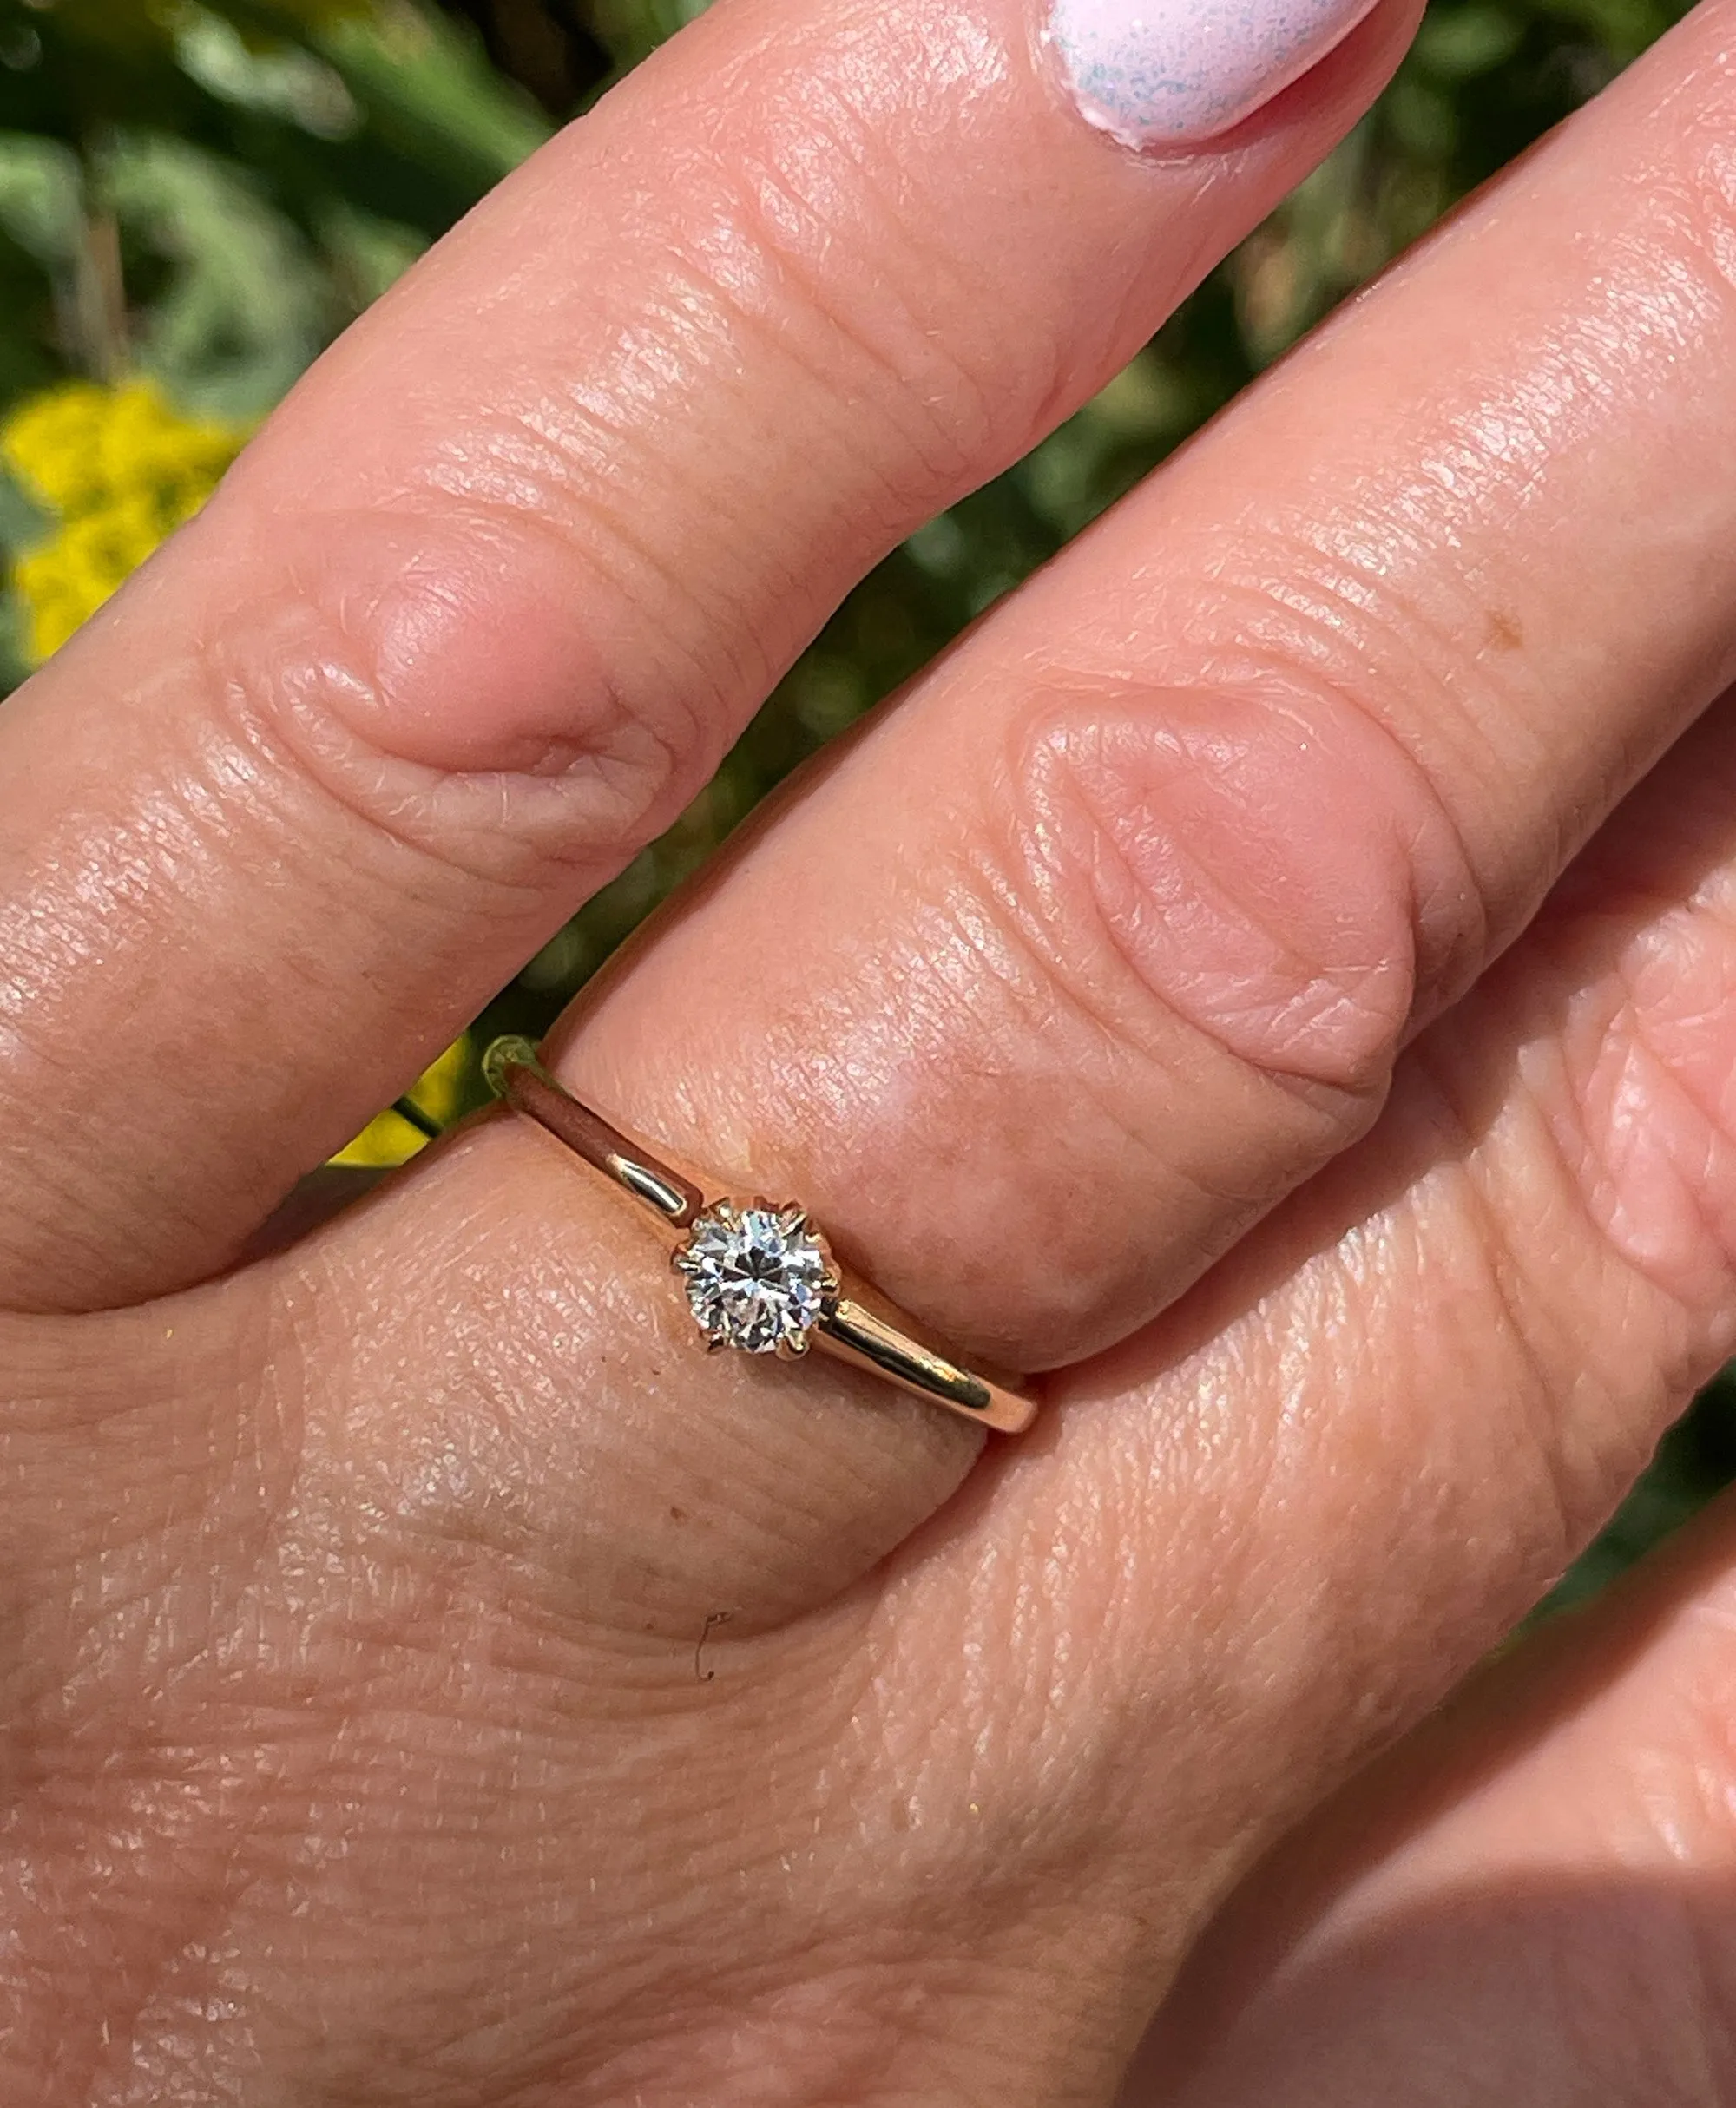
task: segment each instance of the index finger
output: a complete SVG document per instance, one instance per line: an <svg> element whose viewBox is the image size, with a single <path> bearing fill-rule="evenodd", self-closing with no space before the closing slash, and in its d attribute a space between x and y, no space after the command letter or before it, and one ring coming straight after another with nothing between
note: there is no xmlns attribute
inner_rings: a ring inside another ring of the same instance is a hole
<svg viewBox="0 0 1736 2108"><path fill-rule="evenodd" d="M11 904L0 1008L0 1114L10 1201L0 1231L0 1300L61 1308L136 1297L220 1264L292 1182L399 1091L514 969L691 796L773 680L858 573L939 507L1013 460L1121 364L1187 286L1342 130L1393 62L1412 16L1396 0L1311 76L1219 145L1142 161L1103 135L1177 129L1139 86L1137 27L1119 31L1126 81L1096 65L1087 124L1049 66L1024 1L768 3L711 13L506 185L316 369L197 522L8 708L0 732L0 896ZM1304 10L1262 0L1216 83L1200 74L1180 128L1191 141L1318 55L1367 0ZM99 1061L127 1079L124 1120L94 1122L87 1074Z"/></svg>

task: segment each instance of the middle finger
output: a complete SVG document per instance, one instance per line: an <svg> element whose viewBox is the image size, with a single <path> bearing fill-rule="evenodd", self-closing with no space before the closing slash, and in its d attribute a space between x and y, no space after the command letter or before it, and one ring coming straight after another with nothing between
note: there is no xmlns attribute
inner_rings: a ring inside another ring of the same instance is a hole
<svg viewBox="0 0 1736 2108"><path fill-rule="evenodd" d="M1042 58L1027 0L967 0L958 6L774 3L710 11L500 188L327 356L256 440L211 506L12 700L0 722L0 1146L9 1201L0 1225L0 1302L59 1310L129 1301L227 1264L288 1187L406 1085L523 960L694 794L774 677L853 581L904 535L1021 453L1122 364L1184 290L1323 150L1393 62L1411 18L1399 0L1232 140L1157 158L1127 154L1081 120ZM96 1123L68 1080L96 1049L128 1083L126 1121Z"/></svg>

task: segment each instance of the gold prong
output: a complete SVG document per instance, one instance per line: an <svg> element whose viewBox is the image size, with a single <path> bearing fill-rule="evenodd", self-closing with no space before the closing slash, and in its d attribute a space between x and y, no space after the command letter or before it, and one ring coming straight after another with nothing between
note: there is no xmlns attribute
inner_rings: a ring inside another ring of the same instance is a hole
<svg viewBox="0 0 1736 2108"><path fill-rule="evenodd" d="M800 1358L808 1353L811 1343L807 1334L803 1332L780 1339L774 1351L779 1359L792 1360Z"/></svg>
<svg viewBox="0 0 1736 2108"><path fill-rule="evenodd" d="M536 1046L529 1039L518 1035L505 1035L492 1041L483 1056L482 1067L484 1079L496 1096L505 1096L507 1072L513 1067L527 1068L534 1073L542 1073Z"/></svg>
<svg viewBox="0 0 1736 2108"><path fill-rule="evenodd" d="M850 1277L805 1206L794 1201L743 1200L739 1194L711 1200L690 1176L662 1164L645 1148L566 1091L544 1068L531 1041L510 1037L491 1047L483 1062L489 1082L516 1111L542 1126L555 1139L655 1213L662 1225L681 1233L682 1240L668 1255L692 1316L707 1303L694 1284L710 1268L693 1242L698 1222L740 1236L744 1210L763 1210L790 1235L810 1238L820 1257L818 1302L803 1310L813 1323L778 1346L792 1360L814 1349L990 1428L1011 1434L1027 1428L1036 1410L1036 1399L1016 1377L972 1372L866 1284L852 1292ZM781 1290L788 1308L815 1285L812 1258L787 1270ZM734 1343L696 1323L708 1354L722 1351Z"/></svg>

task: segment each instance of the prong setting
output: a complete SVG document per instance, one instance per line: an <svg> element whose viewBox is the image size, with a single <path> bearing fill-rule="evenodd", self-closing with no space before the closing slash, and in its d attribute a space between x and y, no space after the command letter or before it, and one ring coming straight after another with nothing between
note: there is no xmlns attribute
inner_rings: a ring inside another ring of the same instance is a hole
<svg viewBox="0 0 1736 2108"><path fill-rule="evenodd" d="M834 1307L841 1292L841 1277L823 1237L801 1205L756 1198L749 1201L723 1198L701 1210L671 1261L682 1277L690 1310L709 1348L733 1347L793 1359L807 1352L812 1329Z"/></svg>
<svg viewBox="0 0 1736 2108"><path fill-rule="evenodd" d="M689 1173L668 1165L567 1091L547 1072L529 1041L512 1038L496 1044L484 1058L484 1072L496 1093L656 1217L661 1230L688 1233L673 1259L705 1344L715 1352L731 1345L798 1359L811 1347L986 1427L1015 1435L1030 1424L1036 1402L1016 1380L973 1372L891 1305L870 1284L854 1282L836 1267L823 1234L799 1205L728 1199L707 1205L704 1190ZM779 1314L761 1276L739 1282L718 1302L740 1304L727 1324L707 1310L706 1257L693 1232L704 1216L718 1235L743 1231L745 1217L753 1210L770 1221L799 1283L792 1311ZM773 1306L773 1323L753 1310L756 1298Z"/></svg>

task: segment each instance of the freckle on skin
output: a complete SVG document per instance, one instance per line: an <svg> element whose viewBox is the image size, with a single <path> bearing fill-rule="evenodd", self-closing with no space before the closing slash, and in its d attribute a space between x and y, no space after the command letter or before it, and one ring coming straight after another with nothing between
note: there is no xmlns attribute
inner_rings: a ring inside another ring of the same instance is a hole
<svg viewBox="0 0 1736 2108"><path fill-rule="evenodd" d="M1498 610L1492 610L1488 616L1487 640L1491 647L1503 652L1520 649L1523 642L1522 628L1516 618Z"/></svg>

